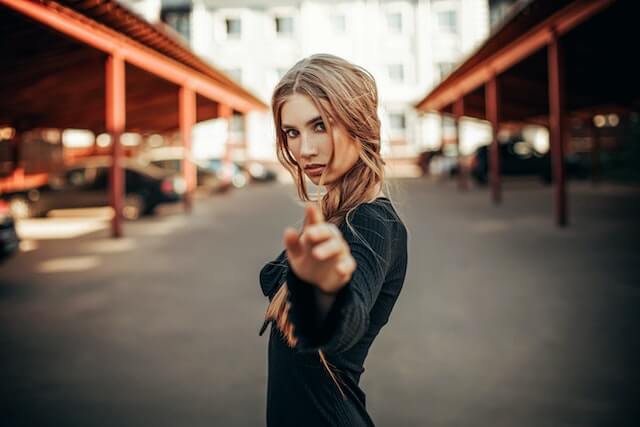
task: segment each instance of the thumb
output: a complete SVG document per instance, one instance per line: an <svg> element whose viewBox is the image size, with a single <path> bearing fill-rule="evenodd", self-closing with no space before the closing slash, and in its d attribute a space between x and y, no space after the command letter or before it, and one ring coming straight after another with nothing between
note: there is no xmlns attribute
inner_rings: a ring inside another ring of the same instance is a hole
<svg viewBox="0 0 640 427"><path fill-rule="evenodd" d="M289 255L294 257L299 255L303 252L303 248L299 240L298 232L292 228L288 228L284 230L283 240L286 248Z"/></svg>
<svg viewBox="0 0 640 427"><path fill-rule="evenodd" d="M320 209L313 204L309 203L305 207L305 225L310 225L319 224L324 222L324 218L322 213Z"/></svg>

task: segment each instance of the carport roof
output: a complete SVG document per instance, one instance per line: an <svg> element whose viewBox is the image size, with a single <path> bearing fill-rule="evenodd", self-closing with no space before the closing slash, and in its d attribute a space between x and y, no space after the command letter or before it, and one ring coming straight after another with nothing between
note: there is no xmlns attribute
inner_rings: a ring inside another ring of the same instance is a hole
<svg viewBox="0 0 640 427"><path fill-rule="evenodd" d="M421 100L415 105L418 110L451 112L454 101L464 97L465 115L485 119L484 102L484 84L495 75L499 77L502 87L501 102L506 120L544 122L548 114L548 86L546 48L554 32L561 37L566 53L567 108L573 112L588 111L603 106L625 109L637 108L638 102L634 73L639 69L629 58L629 32L635 25L639 2L607 0L524 0L516 3L512 12L501 25L493 29L489 37Z"/></svg>
<svg viewBox="0 0 640 427"><path fill-rule="evenodd" d="M54 1L0 0L0 48L4 57L0 65L0 90L3 94L0 104L0 124L11 124L18 128L45 126L58 127L82 127L99 130L104 129L104 61L109 53L107 46L127 51L127 128L134 130L168 130L178 128L178 89L183 82L192 84L198 96L197 120L217 117L220 104L225 104L239 112L267 108L264 102L220 71L197 56L163 24L153 25L113 0L60 0ZM134 57L136 52L147 54L155 63L169 66L156 73L149 68L143 69ZM182 73L179 79L170 74L173 69Z"/></svg>

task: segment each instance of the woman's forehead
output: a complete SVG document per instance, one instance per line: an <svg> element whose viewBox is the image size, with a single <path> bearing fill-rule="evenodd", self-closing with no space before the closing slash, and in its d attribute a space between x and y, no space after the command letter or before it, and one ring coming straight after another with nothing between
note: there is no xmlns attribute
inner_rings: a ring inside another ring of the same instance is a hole
<svg viewBox="0 0 640 427"><path fill-rule="evenodd" d="M309 96L300 94L293 94L287 98L283 105L281 112L283 126L290 125L297 125L304 124L322 114L320 112L313 101Z"/></svg>

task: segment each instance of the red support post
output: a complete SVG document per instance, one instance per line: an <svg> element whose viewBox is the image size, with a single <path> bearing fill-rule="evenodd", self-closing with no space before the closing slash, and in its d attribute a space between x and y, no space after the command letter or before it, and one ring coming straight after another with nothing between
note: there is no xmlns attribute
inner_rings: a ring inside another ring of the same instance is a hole
<svg viewBox="0 0 640 427"><path fill-rule="evenodd" d="M595 126L592 120L590 120L592 141L591 148L591 179L593 184L598 184L600 177L600 163L601 137L601 133L599 128Z"/></svg>
<svg viewBox="0 0 640 427"><path fill-rule="evenodd" d="M106 130L111 136L112 142L112 158L109 183L110 203L114 212L112 220L112 237L122 237L122 214L125 183L125 176L121 167L122 149L120 138L125 129L126 117L125 82L125 64L123 58L117 54L108 56L106 62L105 96L106 104L105 108L106 114L105 120Z"/></svg>
<svg viewBox="0 0 640 427"><path fill-rule="evenodd" d="M567 209L566 178L564 158L565 96L564 73L564 56L560 41L556 32L553 31L548 47L549 103L550 143L554 185L554 202L555 221L558 226L567 226Z"/></svg>
<svg viewBox="0 0 640 427"><path fill-rule="evenodd" d="M228 132L227 133L227 139L225 142L224 153L222 162L224 171L232 171L231 162L233 161L232 150L230 142L231 122L233 114L233 109L229 105L223 104L218 104L218 113L217 118L226 120ZM225 180L230 180L224 183L229 184L232 178L231 174L223 174Z"/></svg>
<svg viewBox="0 0 640 427"><path fill-rule="evenodd" d="M441 140L440 151L444 153L445 147L445 133L446 125L445 123L446 119L446 115L445 113L441 111L440 114L440 130ZM438 183L443 181L445 177L443 175L442 171L438 171L437 179Z"/></svg>
<svg viewBox="0 0 640 427"><path fill-rule="evenodd" d="M243 117L243 153L245 161L249 161L250 160L249 153L249 127L248 114L244 113L242 117Z"/></svg>
<svg viewBox="0 0 640 427"><path fill-rule="evenodd" d="M195 167L192 158L192 129L196 122L196 99L195 92L190 88L182 86L179 93L179 118L180 130L184 153L182 162L184 179L186 184L186 189L183 200L186 212L191 212L193 203L193 193L196 186L197 176Z"/></svg>
<svg viewBox="0 0 640 427"><path fill-rule="evenodd" d="M461 134L461 119L464 115L465 106L464 105L464 97L460 96L453 104L453 113L455 121L456 131L457 161L458 159L458 190L468 190L467 169L465 159L461 152L460 136Z"/></svg>
<svg viewBox="0 0 640 427"><path fill-rule="evenodd" d="M489 148L489 178L491 187L492 199L495 204L501 203L502 197L501 190L500 167L499 147L498 134L500 123L500 114L499 103L500 95L498 78L495 74L487 81L485 89L486 115L492 127L492 141Z"/></svg>

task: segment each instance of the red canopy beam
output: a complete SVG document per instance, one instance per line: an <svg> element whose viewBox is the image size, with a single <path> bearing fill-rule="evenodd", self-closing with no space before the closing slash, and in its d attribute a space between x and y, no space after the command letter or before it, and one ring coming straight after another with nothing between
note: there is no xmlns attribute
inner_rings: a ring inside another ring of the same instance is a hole
<svg viewBox="0 0 640 427"><path fill-rule="evenodd" d="M487 81L485 90L486 100L486 111L487 119L490 123L492 128L492 141L489 147L488 159L489 161L489 177L491 188L492 199L495 204L499 204L502 198L501 191L499 146L498 134L500 123L500 107L499 109L500 95L498 78L495 74Z"/></svg>
<svg viewBox="0 0 640 427"><path fill-rule="evenodd" d="M567 210L566 177L564 160L565 110L564 57L562 46L557 34L554 32L548 47L549 101L549 113L551 156L554 184L554 206L556 225L567 226Z"/></svg>
<svg viewBox="0 0 640 427"><path fill-rule="evenodd" d="M179 94L179 117L181 137L184 151L182 163L184 177L186 185L186 191L184 195L184 204L186 212L191 212L193 192L195 188L197 178L195 166L192 160L192 143L191 139L192 133L192 128L196 122L196 96L192 89L185 87L181 87Z"/></svg>
<svg viewBox="0 0 640 427"><path fill-rule="evenodd" d="M120 136L124 132L126 120L125 107L125 69L123 57L117 55L110 55L106 61L106 79L105 84L106 94L105 98L106 102L105 108L106 114L105 120L106 128L112 139L112 160L109 187L110 203L114 212L112 220L112 237L122 237L122 218L123 192L125 188L124 174L120 162L122 155L122 148L120 142Z"/></svg>

